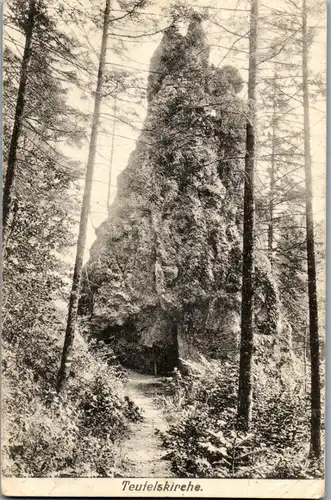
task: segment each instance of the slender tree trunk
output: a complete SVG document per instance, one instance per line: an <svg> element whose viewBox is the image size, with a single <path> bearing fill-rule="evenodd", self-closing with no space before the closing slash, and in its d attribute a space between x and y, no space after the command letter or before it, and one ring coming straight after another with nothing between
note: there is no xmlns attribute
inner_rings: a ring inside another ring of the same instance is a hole
<svg viewBox="0 0 331 500"><path fill-rule="evenodd" d="M306 217L308 280L309 316L309 326L311 369L311 455L319 459L321 453L321 399L320 376L320 352L318 326L317 289L316 282L315 245L314 232L313 209L312 202L313 198L312 177L312 169L310 135L309 97L308 70L308 44L307 17L307 11L306 0L303 0L302 9L302 60L303 92L304 118L304 141L305 163Z"/></svg>
<svg viewBox="0 0 331 500"><path fill-rule="evenodd" d="M269 213L268 236L268 248L269 258L272 265L273 262L273 250L274 228L274 223L273 219L274 215L274 196L275 188L274 190L275 180L275 159L276 137L276 94L277 74L275 71L274 80L275 85L273 92L273 105L272 128L272 147L271 158L270 173L269 196Z"/></svg>
<svg viewBox="0 0 331 500"><path fill-rule="evenodd" d="M303 358L304 364L304 394L306 397L307 391L307 345L308 329L308 325L306 320L306 323L304 333L304 351L303 355L304 359Z"/></svg>
<svg viewBox="0 0 331 500"><path fill-rule="evenodd" d="M243 262L242 287L241 333L239 383L238 406L238 424L242 430L247 431L250 427L252 407L252 369L253 347L253 311L254 265L254 187L255 145L255 122L256 118L255 105L256 75L257 28L258 6L258 0L251 0L249 51L249 67L248 96L250 112L246 127L245 181L244 186L244 216L243 239Z"/></svg>
<svg viewBox="0 0 331 500"><path fill-rule="evenodd" d="M111 155L110 160L109 170L108 185L107 202L107 206L108 212L110 209L110 197L112 178L112 168L113 164L114 148L115 137L116 117L116 106L117 102L115 96L114 101L114 109L113 114L114 112L114 117L112 133Z"/></svg>
<svg viewBox="0 0 331 500"><path fill-rule="evenodd" d="M80 222L73 279L69 302L69 307L66 331L61 363L58 374L57 387L58 393L63 390L70 371L71 357L77 319L77 314L84 255L88 218L89 213L94 166L96 151L97 139L100 116L101 95L107 48L107 32L109 23L111 0L106 0L106 4L104 13L103 30L98 73L93 116L90 140L89 152L86 171L84 194L81 211Z"/></svg>
<svg viewBox="0 0 331 500"><path fill-rule="evenodd" d="M16 174L17 162L17 153L19 140L22 132L26 97L26 90L28 75L32 52L32 42L36 16L36 0L30 0L28 17L26 25L25 38L25 43L21 67L20 78L13 127L9 149L7 167L3 191L3 238L5 239L10 214L12 206L13 189Z"/></svg>

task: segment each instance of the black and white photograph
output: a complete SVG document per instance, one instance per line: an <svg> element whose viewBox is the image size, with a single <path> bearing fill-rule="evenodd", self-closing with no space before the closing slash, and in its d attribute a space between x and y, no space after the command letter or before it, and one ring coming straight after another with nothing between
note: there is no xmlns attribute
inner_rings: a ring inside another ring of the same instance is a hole
<svg viewBox="0 0 331 500"><path fill-rule="evenodd" d="M326 191L326 3L318 0L5 0L3 7L2 96L3 127L2 210L2 494L9 496L61 496L283 498L321 498L324 494L325 427Z"/></svg>

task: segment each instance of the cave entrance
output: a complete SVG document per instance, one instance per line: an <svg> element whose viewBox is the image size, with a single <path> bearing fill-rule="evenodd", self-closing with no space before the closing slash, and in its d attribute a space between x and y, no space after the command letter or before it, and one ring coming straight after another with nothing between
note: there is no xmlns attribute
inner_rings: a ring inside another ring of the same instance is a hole
<svg viewBox="0 0 331 500"><path fill-rule="evenodd" d="M178 367L179 359L178 332L178 327L177 323L174 323L171 329L169 342L167 345L159 346L155 343L152 348L153 368L153 372L155 376L163 376L170 375L173 371L175 367Z"/></svg>

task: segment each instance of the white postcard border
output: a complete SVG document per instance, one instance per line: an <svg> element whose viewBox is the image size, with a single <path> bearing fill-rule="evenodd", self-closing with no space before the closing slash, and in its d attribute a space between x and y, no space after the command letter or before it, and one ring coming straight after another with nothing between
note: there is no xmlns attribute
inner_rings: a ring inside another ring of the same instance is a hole
<svg viewBox="0 0 331 500"><path fill-rule="evenodd" d="M169 498L173 497L194 498L272 498L285 499L289 498L312 499L318 499L323 497L325 483L323 479L305 480L285 480L277 479L273 480L257 479L218 479L136 478L2 478L2 494L6 496L22 496L33 497L38 496L51 497L155 497Z"/></svg>

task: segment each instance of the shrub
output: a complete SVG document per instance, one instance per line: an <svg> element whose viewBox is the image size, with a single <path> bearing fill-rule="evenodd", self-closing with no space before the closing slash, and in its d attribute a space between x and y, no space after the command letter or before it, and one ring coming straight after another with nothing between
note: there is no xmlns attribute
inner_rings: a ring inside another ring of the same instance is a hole
<svg viewBox="0 0 331 500"><path fill-rule="evenodd" d="M64 395L58 396L54 388L61 351L61 342L57 338L58 331L36 328L29 332L29 338L22 337L20 348L6 342L3 359L4 366L3 437L3 475L8 476L24 477L89 476L113 476L116 472L114 468L117 441L130 433L130 423L138 421L142 418L136 405L127 398L123 399L120 395L122 384L115 366L110 366L96 354L91 353L81 336L77 335L74 347L71 374Z"/></svg>
<svg viewBox="0 0 331 500"><path fill-rule="evenodd" d="M250 433L238 432L236 423L237 411L237 386L238 382L237 363L204 363L206 369L195 376L186 377L177 383L171 382L167 384L166 397L163 401L170 425L168 431L162 434L162 444L167 450L173 473L178 477L190 477L283 478L313 478L322 476L322 465L308 460L309 421L308 402L299 388L301 381L296 381L295 376L286 383L279 377L275 377L275 372L259 365L255 370L256 380L256 390L254 394L253 417Z"/></svg>

